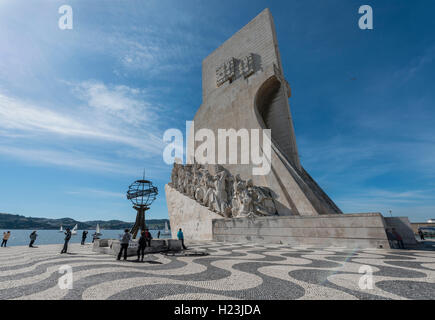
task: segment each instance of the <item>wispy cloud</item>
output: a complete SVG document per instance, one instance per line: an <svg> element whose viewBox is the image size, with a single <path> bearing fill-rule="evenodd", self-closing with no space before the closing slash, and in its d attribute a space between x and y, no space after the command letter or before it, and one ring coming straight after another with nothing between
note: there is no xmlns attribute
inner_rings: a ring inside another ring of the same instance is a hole
<svg viewBox="0 0 435 320"><path fill-rule="evenodd" d="M69 167L81 169L88 171L99 172L108 172L126 174L132 175L136 173L132 169L125 165L115 163L112 161L99 160L88 156L88 155L72 151L66 152L58 151L51 149L42 149L13 147L5 145L0 145L0 153L11 158L17 159L32 165L39 164L52 165L64 167Z"/></svg>
<svg viewBox="0 0 435 320"><path fill-rule="evenodd" d="M71 89L72 97L71 101L80 101L72 107L53 105L48 107L39 103L8 96L0 92L0 133L1 153L23 160L85 169L86 167L100 171L126 172L127 158L143 159L162 156L162 133L158 126L160 118L157 108L147 101L145 91L123 85L107 85L101 82L93 81L85 81L77 84L64 82ZM125 165L120 165L123 158Z"/></svg>
<svg viewBox="0 0 435 320"><path fill-rule="evenodd" d="M95 196L112 198L123 199L126 197L125 194L126 193L116 192L100 189L86 188L82 188L82 189L71 191L67 191L64 193L71 195L86 196L90 196L95 197Z"/></svg>
<svg viewBox="0 0 435 320"><path fill-rule="evenodd" d="M394 73L394 77L400 81L405 82L410 80L415 77L417 73L430 63L434 61L435 55L435 43L424 50L424 52L413 59L406 65L401 68Z"/></svg>
<svg viewBox="0 0 435 320"><path fill-rule="evenodd" d="M116 117L118 121L135 126L143 126L153 124L158 118L157 112L150 103L140 98L144 91L143 89L131 88L124 85L117 85L110 88L106 85L100 82L94 81L86 81L74 86L74 91L80 99L86 102L89 107L94 108L99 115L106 115L109 117Z"/></svg>

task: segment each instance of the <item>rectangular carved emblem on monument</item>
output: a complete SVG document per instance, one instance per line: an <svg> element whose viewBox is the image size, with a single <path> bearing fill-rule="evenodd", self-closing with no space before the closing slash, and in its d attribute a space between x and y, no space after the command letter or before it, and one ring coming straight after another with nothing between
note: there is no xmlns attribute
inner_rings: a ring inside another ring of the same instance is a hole
<svg viewBox="0 0 435 320"><path fill-rule="evenodd" d="M216 68L216 82L218 87L227 81L231 82L242 75L247 78L254 73L254 69L253 54L249 54L241 59L232 58L226 61L221 65Z"/></svg>
<svg viewBox="0 0 435 320"><path fill-rule="evenodd" d="M240 72L240 73L244 75L245 79L254 73L254 69L253 56L254 55L250 54L241 59L239 66Z"/></svg>
<svg viewBox="0 0 435 320"><path fill-rule="evenodd" d="M216 68L217 85L220 86L227 81L232 81L235 77L235 60L236 59L232 58L223 63L222 65Z"/></svg>

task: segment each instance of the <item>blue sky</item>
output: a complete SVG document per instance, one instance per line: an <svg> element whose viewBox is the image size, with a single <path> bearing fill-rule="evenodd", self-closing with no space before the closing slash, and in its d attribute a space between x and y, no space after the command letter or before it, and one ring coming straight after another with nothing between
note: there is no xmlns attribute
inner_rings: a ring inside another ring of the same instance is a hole
<svg viewBox="0 0 435 320"><path fill-rule="evenodd" d="M149 218L167 218L164 186L169 180L171 167L162 161L163 133L168 128L184 129L186 120L192 120L201 102L201 61L212 51L266 7L270 8L275 21L285 75L292 89L290 102L302 164L344 212L378 212L409 216L413 222L435 217L435 26L433 1L398 1L310 0L302 1L182 0L62 1L0 0L0 212L47 217L71 217L79 220L114 219L133 221L135 213L124 196L129 184L141 176L144 166L147 176L160 188L160 195L150 211ZM358 7L365 4L372 5L374 13L374 30L358 29ZM60 30L58 7L68 3L73 9L73 30Z"/></svg>

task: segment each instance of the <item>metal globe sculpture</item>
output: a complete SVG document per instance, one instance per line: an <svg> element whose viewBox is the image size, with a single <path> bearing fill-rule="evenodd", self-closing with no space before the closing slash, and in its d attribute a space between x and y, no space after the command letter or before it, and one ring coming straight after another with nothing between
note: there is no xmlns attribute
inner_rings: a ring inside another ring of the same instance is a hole
<svg viewBox="0 0 435 320"><path fill-rule="evenodd" d="M152 182L148 180L143 179L141 180L137 180L130 185L127 194L127 199L133 203L133 207L137 212L136 220L131 232L133 239L135 239L139 230L146 230L145 217L145 213L150 207L153 202L156 198L158 194L158 187L153 186Z"/></svg>
<svg viewBox="0 0 435 320"><path fill-rule="evenodd" d="M137 180L129 186L129 190L127 192L127 199L131 200L132 204L136 206L145 206L149 207L156 198L158 194L158 188L152 185L152 182L148 180Z"/></svg>

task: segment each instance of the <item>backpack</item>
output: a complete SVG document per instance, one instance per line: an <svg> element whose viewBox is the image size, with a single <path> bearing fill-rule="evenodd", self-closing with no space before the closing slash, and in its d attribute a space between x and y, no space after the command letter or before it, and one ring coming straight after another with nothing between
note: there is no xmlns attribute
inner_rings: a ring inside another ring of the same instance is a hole
<svg viewBox="0 0 435 320"><path fill-rule="evenodd" d="M130 239L130 235L129 233L125 233L122 238L122 241L120 242L125 243L129 243Z"/></svg>

